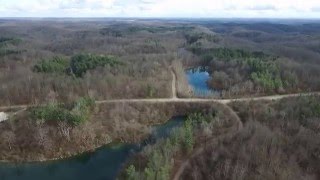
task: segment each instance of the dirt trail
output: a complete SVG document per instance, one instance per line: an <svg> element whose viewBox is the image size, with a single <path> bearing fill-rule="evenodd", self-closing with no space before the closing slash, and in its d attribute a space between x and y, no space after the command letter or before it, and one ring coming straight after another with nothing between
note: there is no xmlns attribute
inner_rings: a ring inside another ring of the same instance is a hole
<svg viewBox="0 0 320 180"><path fill-rule="evenodd" d="M172 99L178 99L176 87L176 80L177 78L175 73L173 72L175 71L171 71L172 77Z"/></svg>
<svg viewBox="0 0 320 180"><path fill-rule="evenodd" d="M122 99L108 100L96 101L97 104L112 103L127 103L125 102L132 103L136 102L151 103L156 103L161 102L165 103L170 102L214 102L224 104L226 104L237 101L244 102L250 101L269 100L279 100L284 98L293 97L305 96L320 95L320 92L312 92L310 93L300 93L296 94L276 95L269 96L255 97L245 98L225 99L211 99L191 98L164 98L144 99Z"/></svg>
<svg viewBox="0 0 320 180"><path fill-rule="evenodd" d="M175 73L171 70L172 76L172 98L164 98L142 99L122 99L104 100L96 101L96 104L119 103L167 103L174 102L197 103L206 103L211 102L224 104L225 106L235 118L237 122L235 127L235 131L242 129L243 125L240 119L236 113L226 104L236 101L245 102L249 101L272 100L279 100L284 98L304 96L320 95L320 92L299 93L295 94L277 95L257 97L244 98L224 99L212 99L190 98L178 98L177 94L176 85L176 77ZM200 147L196 149L191 157L181 164L177 172L175 173L174 180L178 180L187 166L190 164L190 159L202 153L205 149L204 147ZM25 111L28 108L38 106L42 106L41 105L28 104L30 105L18 105L4 106L0 106L0 111L6 111L12 109L20 109L11 115L12 116L16 115L21 112ZM218 139L227 136L227 134L221 136L213 138L210 144L216 143Z"/></svg>
<svg viewBox="0 0 320 180"><path fill-rule="evenodd" d="M237 101L244 102L250 101L269 100L279 100L284 98L293 97L305 96L320 95L320 92L312 92L308 93L301 93L295 94L277 95L267 96L257 97L245 98L225 99L211 99L191 98L173 98L175 97L169 98L163 98L143 99L120 99L106 100L96 101L97 104L114 103L159 103L180 102L214 102L223 104L227 104L231 102ZM1 106L0 109L1 110L15 109L35 107L40 105L12 105L10 106Z"/></svg>
<svg viewBox="0 0 320 180"><path fill-rule="evenodd" d="M184 171L190 164L190 160L195 157L201 154L205 149L205 147L209 146L210 146L217 143L218 140L228 136L232 131L233 133L242 129L243 128L243 124L241 120L237 114L230 106L226 105L224 105L227 110L228 110L235 120L236 123L235 124L232 128L234 130L230 130L230 133L221 135L217 137L213 137L213 138L209 140L211 142L208 144L205 145L207 146L202 146L194 150L194 151L190 157L181 164L179 168L175 173L173 177L173 180L179 180Z"/></svg>
<svg viewBox="0 0 320 180"><path fill-rule="evenodd" d="M223 104L227 104L234 101L249 101L268 100L278 100L289 97L307 96L314 95L320 95L320 92L301 93L297 94L275 95L269 96L255 97L245 98L223 99L217 99L185 98L179 98L177 97L176 82L177 77L173 71L171 71L172 77L172 97L170 98L164 98L142 99L122 99L104 100L96 101L97 104L116 103L160 103L181 102L187 102L185 103L191 102L189 103L196 102L214 102ZM31 107L40 106L38 105L13 105L9 106L4 106L0 107L0 111L3 111L11 109L26 109Z"/></svg>
<svg viewBox="0 0 320 180"><path fill-rule="evenodd" d="M212 102L216 103L227 104L231 102L238 101L244 102L248 101L269 100L279 100L284 98L293 97L303 96L320 95L320 92L301 93L297 94L275 95L269 96L255 97L245 98L223 99L214 99L192 98L178 98L177 93L176 87L177 85L176 83L177 79L176 74L172 71L171 70L172 78L172 97L170 98L164 98L142 99L122 99L104 100L96 101L96 104L118 103L165 103L176 102L195 103L199 103L204 102L202 103ZM0 106L0 112L2 111L6 111L12 109L20 109L12 115L10 116L13 116L24 111L28 108L38 106L43 106L40 104L36 105L32 104L28 104L30 105L18 105L4 106Z"/></svg>

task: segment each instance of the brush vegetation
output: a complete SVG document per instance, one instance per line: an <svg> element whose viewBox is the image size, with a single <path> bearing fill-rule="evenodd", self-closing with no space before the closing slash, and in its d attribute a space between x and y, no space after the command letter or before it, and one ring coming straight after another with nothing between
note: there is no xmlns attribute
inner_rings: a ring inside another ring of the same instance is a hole
<svg viewBox="0 0 320 180"><path fill-rule="evenodd" d="M31 113L31 117L41 123L50 122L65 122L69 124L74 126L79 125L83 123L87 120L88 120L92 110L94 107L94 100L90 98L81 98L76 101L72 103L69 105L59 104L53 103L48 105L36 107L31 109L30 111Z"/></svg>

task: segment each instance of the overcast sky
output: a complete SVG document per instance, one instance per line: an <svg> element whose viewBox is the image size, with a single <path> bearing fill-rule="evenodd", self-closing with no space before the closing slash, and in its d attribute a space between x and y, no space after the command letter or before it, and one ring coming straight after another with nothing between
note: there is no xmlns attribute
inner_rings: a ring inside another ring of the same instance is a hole
<svg viewBox="0 0 320 180"><path fill-rule="evenodd" d="M199 17L218 18L222 17L229 18L320 18L320 0L0 0L0 17L193 17L195 18Z"/></svg>

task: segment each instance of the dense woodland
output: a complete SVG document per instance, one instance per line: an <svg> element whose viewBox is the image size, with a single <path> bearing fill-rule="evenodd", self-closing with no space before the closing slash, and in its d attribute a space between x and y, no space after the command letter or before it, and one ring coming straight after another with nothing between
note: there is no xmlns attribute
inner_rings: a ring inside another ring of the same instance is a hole
<svg viewBox="0 0 320 180"><path fill-rule="evenodd" d="M216 98L227 98L320 91L320 23L283 21L271 23L209 21L205 20L140 20L132 21L124 19L118 21L106 20L67 20L66 21L50 20L0 20L0 107L23 104L30 104L34 106L24 109L13 109L7 112L11 119L0 123L0 160L15 161L34 161L67 157L100 147L111 142L136 143L147 137L154 125L165 122L174 116L188 116L183 126L175 130L170 137L149 145L141 152L136 154L125 166L119 177L125 179L171 179L184 160L191 160L179 179L320 179L320 136L320 100L319 96L287 98L280 101L234 102L228 105L212 103L186 103L180 102L162 103L158 102L147 104L141 103L94 103L100 100L137 98L172 98L172 72L176 77L176 88L178 97L189 98L194 96L186 78L185 69L200 66L209 71L211 77L207 84L213 89L221 93Z"/></svg>
<svg viewBox="0 0 320 180"><path fill-rule="evenodd" d="M128 163L127 168L121 173L120 177L121 179L140 180L158 179L162 180L171 179L177 167L179 161L190 157L197 150L208 143L208 144L216 137L230 131L236 131L240 125L237 119L230 109L218 104L211 104L213 105L205 107L207 109L199 109L197 108L192 111L189 111L182 126L174 129L168 137L160 140L154 144L149 145L132 160L132 163Z"/></svg>
<svg viewBox="0 0 320 180"><path fill-rule="evenodd" d="M320 120L320 111L319 96L315 97L301 97L282 100L278 102L265 102L233 103L232 106L238 113L241 119L244 123L244 128L237 132L231 137L223 139L213 146L206 147L206 151L191 159L191 165L186 168L181 179L279 179L313 179L315 180L320 178Z"/></svg>
<svg viewBox="0 0 320 180"><path fill-rule="evenodd" d="M222 97L226 98L233 97L240 97L248 95L255 95L280 93L295 93L303 91L315 91L319 89L319 72L319 65L317 61L319 58L319 44L318 39L320 32L316 30L317 24L283 24L261 23L209 23L202 23L202 25L214 32L217 37L215 41L202 36L187 42L186 49L198 57L197 61L186 60L185 64L189 66L201 65L208 68L211 75L211 80L207 82L209 86L216 90L221 92Z"/></svg>
<svg viewBox="0 0 320 180"><path fill-rule="evenodd" d="M243 179L282 179L280 180L302 179L315 180L320 178L320 138L320 125L319 121L320 115L319 95L310 97L299 97L286 99L276 102L267 101L247 102L235 102L230 105L237 113L243 123L243 127L238 124L234 115L229 111L216 107L207 111L198 111L193 114L189 114L183 126L174 130L169 137L161 140L154 144L147 147L140 153L132 161L122 173L120 177L123 179L172 179L183 161L190 159L179 179L234 179L238 180Z"/></svg>
<svg viewBox="0 0 320 180"><path fill-rule="evenodd" d="M72 101L85 96L89 96L97 100L124 98L143 98L170 97L171 68L178 69L177 75L180 85L178 94L182 97L191 97L190 88L185 84L184 70L189 67L202 66L208 67L212 79L207 82L209 86L220 92L223 98L280 93L292 93L318 90L320 85L319 75L319 37L318 24L281 22L275 23L229 23L206 21L187 21L141 20L134 23L125 20L117 22L113 21L67 21L63 22L51 20L25 21L13 20L0 23L0 84L0 101L1 105L18 104L36 104L56 100L60 102Z"/></svg>
<svg viewBox="0 0 320 180"><path fill-rule="evenodd" d="M17 115L10 120L1 123L0 130L0 159L11 161L34 161L59 158L68 157L80 153L92 150L111 142L136 143L142 141L150 134L152 126L166 122L174 116L183 116L190 113L211 113L215 112L220 119L219 124L228 126L232 124L233 118L228 115L229 111L219 104L205 103L169 103L165 104L161 103L153 103L146 106L144 103L108 104L95 105L91 99L87 98L81 98L74 102L66 104L62 104L52 103L46 106L37 107L31 108Z"/></svg>
<svg viewBox="0 0 320 180"><path fill-rule="evenodd" d="M169 67L175 58L178 47L183 45L184 41L181 31L190 27L167 25L159 27L148 23L131 24L125 22L117 24L108 21L102 22L79 22L19 21L5 22L0 25L1 50L0 63L0 101L1 105L26 104L36 104L51 101L57 101L61 102L72 101L84 96L90 96L97 100L123 98L143 98L166 97L171 95L170 82L172 78ZM121 33L120 35L114 31Z"/></svg>

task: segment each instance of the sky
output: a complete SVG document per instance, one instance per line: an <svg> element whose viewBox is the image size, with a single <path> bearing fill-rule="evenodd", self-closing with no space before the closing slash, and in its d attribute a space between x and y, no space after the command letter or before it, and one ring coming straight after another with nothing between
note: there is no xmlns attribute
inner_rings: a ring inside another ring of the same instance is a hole
<svg viewBox="0 0 320 180"><path fill-rule="evenodd" d="M182 18L299 18L303 19L308 18L313 18L320 19L320 0L0 0L0 17L150 17L162 17L167 18L171 17Z"/></svg>

